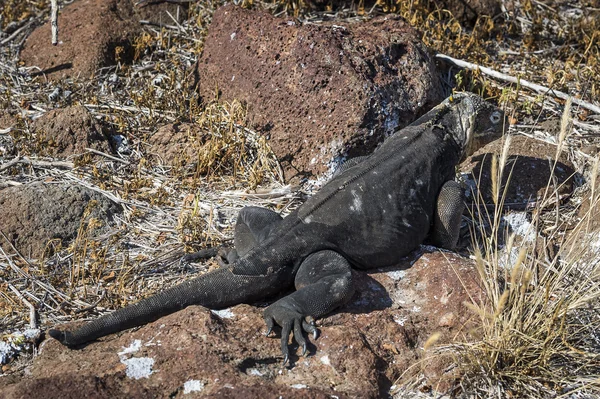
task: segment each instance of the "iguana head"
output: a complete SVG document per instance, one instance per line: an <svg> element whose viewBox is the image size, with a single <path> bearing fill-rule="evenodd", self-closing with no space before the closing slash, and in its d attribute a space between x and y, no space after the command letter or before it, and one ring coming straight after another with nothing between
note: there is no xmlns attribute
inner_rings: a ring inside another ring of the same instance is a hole
<svg viewBox="0 0 600 399"><path fill-rule="evenodd" d="M463 152L462 157L465 158L483 146L496 139L501 137L504 131L505 123L504 112L494 105L484 100L476 94L464 92L452 95L440 104L443 124L451 124L448 130L452 135L455 142L461 147Z"/></svg>

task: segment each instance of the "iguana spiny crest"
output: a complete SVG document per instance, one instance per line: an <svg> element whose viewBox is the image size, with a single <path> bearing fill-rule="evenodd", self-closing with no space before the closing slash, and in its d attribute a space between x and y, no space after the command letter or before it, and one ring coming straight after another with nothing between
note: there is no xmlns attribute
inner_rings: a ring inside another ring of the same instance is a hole
<svg viewBox="0 0 600 399"><path fill-rule="evenodd" d="M454 94L435 107L438 111L429 113L412 124L416 125L426 122L440 125L453 136L451 137L462 150L462 158L465 158L481 147L502 136L505 121L504 113L492 104L472 93L465 92Z"/></svg>

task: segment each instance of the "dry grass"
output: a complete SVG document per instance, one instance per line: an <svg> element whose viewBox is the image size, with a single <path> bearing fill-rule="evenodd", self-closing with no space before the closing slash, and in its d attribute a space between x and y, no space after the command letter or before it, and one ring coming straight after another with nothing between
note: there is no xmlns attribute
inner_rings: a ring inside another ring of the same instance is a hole
<svg viewBox="0 0 600 399"><path fill-rule="evenodd" d="M597 397L600 393L600 315L598 308L600 297L600 266L597 243L590 245L591 240L597 241L597 234L590 235L587 227L589 219L598 213L598 198L592 189L591 207L589 211L565 237L564 226L558 226L547 234L539 233L537 240L525 240L505 230L501 212L505 193L498 183L504 172L510 141L507 137L502 154L492 162L492 188L496 206L493 212L482 211L475 217L479 226L490 226L491 233L474 251L474 259L481 278L485 301L466 304L479 316L478 329L470 332L471 338L465 342L438 348L440 354L453 356L456 368L458 396L499 398L512 397L543 398L572 395L578 392ZM534 232L541 232L544 203L550 204L555 194L547 190L539 210L531 225ZM556 156L557 160L571 126L569 120L570 108L566 106ZM552 244L559 248L552 253L547 250Z"/></svg>
<svg viewBox="0 0 600 399"><path fill-rule="evenodd" d="M30 156L32 160L0 171L0 188L45 179L70 182L95 189L124 206L124 214L103 234L95 234L100 221L84 217L77 239L66 249L51 241L46 256L32 263L10 248L0 256L0 322L3 329L22 328L28 324L28 309L9 286L24 294L37 309L45 326L81 318L93 318L109 309L120 307L210 268L214 264L182 265L178 262L184 251L229 241L237 211L247 205L268 206L285 214L298 205L302 192L283 185L280 170L264 138L247 128L245 110L238 102L227 103L216 100L202 105L192 85L186 84L203 45L212 14L222 1L193 1L187 21L177 27L147 25L135 44L135 63L102 69L90 80L62 81L61 90L72 94L51 100L47 96L57 88L50 82L32 75L35 70L21 69L16 61L20 45L33 25L48 17L48 1L5 1L0 26L19 33L0 49L0 109L16 114L17 122L9 133L19 154ZM551 96L540 96L520 87L449 67L445 72L447 89L471 90L508 105L515 131L558 144L581 171L590 171L590 210L582 221L572 222L574 213L561 206L540 206L532 224L542 239L531 243L503 237L500 178L494 185L498 205L492 213L481 213L474 219L482 226L492 226L493 233L475 255L488 300L472 304L482 326L471 334L479 339L434 350L455 356L458 367L460 394L484 397L551 397L579 390L598 393L598 282L596 245L588 245L590 220L596 215L599 193L595 178L599 164L578 149L600 143L598 122L582 109L572 109L573 121L564 124L558 137L539 127L539 121L559 118L565 104ZM317 23L326 20L358 20L387 12L399 13L421 32L423 41L434 51L477 63L594 101L600 93L600 12L581 1L567 2L518 1L498 19L482 18L472 28L460 24L451 14L427 0L402 1L388 0L325 3L320 9L301 0L243 1L243 6L266 9L277 15L296 15L302 22ZM54 160L36 157L44 141L30 129L31 121L51 109L79 103L129 141L129 151L119 154L120 162L88 153L74 160L74 166L58 167ZM169 167L149 156L147 144L158 127L175 121L193 123L199 127L189 132L188 140L198 156L192 159L183 152ZM495 162L497 177L506 166L506 155ZM568 236L581 238L565 240L566 224L578 225ZM539 242L553 243L559 249L555 252ZM578 196L573 197L569 206L578 207ZM547 191L549 203L555 193Z"/></svg>

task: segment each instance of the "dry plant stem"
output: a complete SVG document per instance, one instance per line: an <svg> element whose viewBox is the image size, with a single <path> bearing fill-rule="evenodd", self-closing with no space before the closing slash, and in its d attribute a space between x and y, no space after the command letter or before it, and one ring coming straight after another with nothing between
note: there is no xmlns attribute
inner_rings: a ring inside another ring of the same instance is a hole
<svg viewBox="0 0 600 399"><path fill-rule="evenodd" d="M0 42L0 45L4 45L8 43L18 36L20 33L31 26L35 20L33 17L32 19L20 28L15 31L8 37Z"/></svg>
<svg viewBox="0 0 600 399"><path fill-rule="evenodd" d="M140 0L135 3L135 6L142 8L146 6L163 2L175 4L185 4L190 3L194 0Z"/></svg>
<svg viewBox="0 0 600 399"><path fill-rule="evenodd" d="M472 70L478 70L487 75L497 79L514 83L533 90L541 94L546 94L550 93L559 98L567 101L571 96L565 93L537 84L502 73L483 66L479 65L438 53L436 57L450 62L458 66ZM572 102L584 108L594 112L600 115L600 107L591 103L576 98L572 98Z"/></svg>
<svg viewBox="0 0 600 399"><path fill-rule="evenodd" d="M52 44L56 46L58 43L58 0L51 0L51 22L52 40Z"/></svg>
<svg viewBox="0 0 600 399"><path fill-rule="evenodd" d="M0 246L0 252L4 257L7 261L12 270L22 277L34 283L46 291L53 294L58 296L66 302L68 302L68 296L57 290L52 286L41 281L37 279L32 275L24 271L16 265L4 250ZM28 265L30 269L34 269L34 267L14 246L2 231L0 229L0 234L6 241L14 252L16 254ZM89 304L80 300L76 300L72 302L81 306L90 306Z"/></svg>
<svg viewBox="0 0 600 399"><path fill-rule="evenodd" d="M144 113L145 115L149 115L154 114L163 118L171 122L177 120L174 117L166 115L166 113L161 113L156 110L145 107L124 106L112 105L99 105L87 103L83 104L86 108L91 109L101 109L118 110L135 113Z"/></svg>
<svg viewBox="0 0 600 399"><path fill-rule="evenodd" d="M597 156L594 160L592 171L590 201L590 209L593 204L595 204L596 198L596 190L597 176L599 164L599 159ZM590 232L590 223L591 217L586 217L586 225L585 232L589 234Z"/></svg>
<svg viewBox="0 0 600 399"><path fill-rule="evenodd" d="M129 162L125 160L115 157L100 151L94 149L88 148L86 148L86 151L99 155L118 162L122 163L126 165L129 165Z"/></svg>
<svg viewBox="0 0 600 399"><path fill-rule="evenodd" d="M53 167L70 169L74 168L74 164L72 162L64 161L53 161L33 160L27 157L17 157L3 165L0 165L0 171L10 168L10 167L20 163L32 165L32 166L53 168Z"/></svg>
<svg viewBox="0 0 600 399"><path fill-rule="evenodd" d="M22 295L20 291L15 288L12 284L8 283L8 286L10 289L18 298L20 300L29 308L30 326L30 328L35 329L37 328L36 315L36 311L34 306Z"/></svg>

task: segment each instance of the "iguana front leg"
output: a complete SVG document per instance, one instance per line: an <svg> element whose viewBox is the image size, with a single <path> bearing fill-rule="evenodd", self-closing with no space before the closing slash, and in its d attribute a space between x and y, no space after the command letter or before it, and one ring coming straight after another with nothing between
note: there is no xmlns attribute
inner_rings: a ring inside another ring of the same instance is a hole
<svg viewBox="0 0 600 399"><path fill-rule="evenodd" d="M306 317L317 318L327 314L348 301L354 293L350 263L343 256L334 251L323 250L310 255L302 262L295 278L295 284L297 291L279 300L268 307L263 314L268 328L267 335L271 332L275 324L282 326L281 341L281 347L284 357L284 366L289 359L288 341L292 330L295 341L303 348L303 356L307 351L307 343L302 330L314 334L315 338L317 331L313 324L306 321Z"/></svg>
<svg viewBox="0 0 600 399"><path fill-rule="evenodd" d="M430 241L435 245L439 247L451 250L455 249L459 240L462 215L465 207L464 202L464 191L460 184L452 180L446 182L442 187L437 198L433 224L430 236Z"/></svg>

